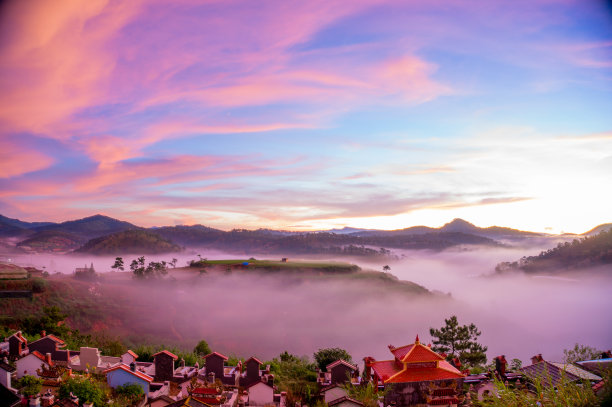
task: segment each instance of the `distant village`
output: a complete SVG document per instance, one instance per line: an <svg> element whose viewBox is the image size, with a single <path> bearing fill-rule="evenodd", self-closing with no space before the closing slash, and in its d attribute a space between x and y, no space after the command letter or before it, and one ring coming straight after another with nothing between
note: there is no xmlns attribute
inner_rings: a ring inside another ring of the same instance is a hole
<svg viewBox="0 0 612 407"><path fill-rule="evenodd" d="M234 407L253 406L298 407L306 404L289 398L287 392L279 392L271 369L255 356L228 366L228 356L214 351L204 356L205 364L188 366L183 359L167 350L154 353L152 362L138 361L139 356L130 350L118 357L104 355L95 347L82 347L77 350L67 349L65 342L57 336L41 331L40 338L30 343L19 330L0 342L0 406L65 407L93 407L100 404L85 398L90 393L75 390L68 393L62 383L98 380L106 385L111 395L132 394L120 404L111 397L107 405L169 407ZM559 386L573 385L601 396L609 387L609 370L612 366L612 356L609 351L602 354L600 359L580 361L572 365L545 360L542 355L533 356L531 365L510 371L504 354L495 358L495 370L473 375L461 366L459 359L446 360L445 355L435 352L430 344L421 343L417 335L413 343L397 347L389 345L389 360L376 360L371 357L363 357L363 371L353 362L340 359L331 362L316 374L317 393L311 398L314 405L331 407L452 406L503 405L493 403L507 389L542 398L540 405L558 405L545 403L550 393L543 394L546 389L558 392ZM31 383L38 383L33 392Z"/></svg>

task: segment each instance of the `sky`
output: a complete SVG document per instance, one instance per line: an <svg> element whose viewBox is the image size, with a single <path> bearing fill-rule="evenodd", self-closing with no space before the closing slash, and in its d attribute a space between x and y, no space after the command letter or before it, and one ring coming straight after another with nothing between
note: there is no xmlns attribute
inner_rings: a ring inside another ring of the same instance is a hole
<svg viewBox="0 0 612 407"><path fill-rule="evenodd" d="M56 2L26 0L1 3L0 20L0 214L29 221L63 221L101 213L144 226L197 223L220 228L265 228L308 230L348 226L394 230L415 225L439 226L459 216L479 226L497 225L544 232L584 232L612 218L612 7L608 2L589 0L526 0L477 2L452 0L255 1L146 0L67 0Z"/></svg>

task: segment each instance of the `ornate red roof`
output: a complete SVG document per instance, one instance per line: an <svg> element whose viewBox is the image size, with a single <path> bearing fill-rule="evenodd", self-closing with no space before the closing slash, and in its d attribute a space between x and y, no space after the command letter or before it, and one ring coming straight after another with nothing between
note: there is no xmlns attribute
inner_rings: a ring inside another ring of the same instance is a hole
<svg viewBox="0 0 612 407"><path fill-rule="evenodd" d="M397 348L389 346L391 353L395 356L394 360L371 362L370 365L377 377L385 383L395 383L457 379L465 376L458 370L449 363L440 355L435 352L429 347L421 344L417 337L415 343Z"/></svg>

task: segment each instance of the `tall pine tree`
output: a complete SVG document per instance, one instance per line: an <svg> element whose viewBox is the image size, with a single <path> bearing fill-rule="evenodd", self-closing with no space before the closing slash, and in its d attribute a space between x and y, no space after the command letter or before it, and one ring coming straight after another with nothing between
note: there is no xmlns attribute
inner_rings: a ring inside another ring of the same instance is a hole
<svg viewBox="0 0 612 407"><path fill-rule="evenodd" d="M430 328L430 334L433 339L433 350L439 353L446 353L448 361L458 357L461 362L464 366L472 367L487 364L486 352L488 348L478 343L477 340L481 333L473 323L469 325L459 325L457 318L454 314L449 319L445 319L445 326L439 329Z"/></svg>

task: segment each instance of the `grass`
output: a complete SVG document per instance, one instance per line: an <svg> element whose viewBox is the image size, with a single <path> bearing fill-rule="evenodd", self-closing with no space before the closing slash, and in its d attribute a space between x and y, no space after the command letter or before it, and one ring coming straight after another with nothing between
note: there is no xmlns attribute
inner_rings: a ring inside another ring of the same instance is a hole
<svg viewBox="0 0 612 407"><path fill-rule="evenodd" d="M348 263L338 262L296 262L288 261L286 262L270 260L258 260L236 259L225 259L223 260L201 260L194 263L194 267L228 265L241 265L244 263L249 263L249 267L280 267L290 269L302 268L317 269L342 268L351 269L357 266Z"/></svg>

